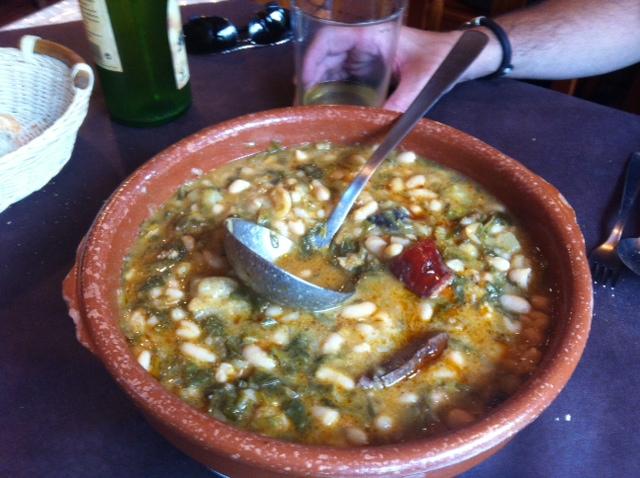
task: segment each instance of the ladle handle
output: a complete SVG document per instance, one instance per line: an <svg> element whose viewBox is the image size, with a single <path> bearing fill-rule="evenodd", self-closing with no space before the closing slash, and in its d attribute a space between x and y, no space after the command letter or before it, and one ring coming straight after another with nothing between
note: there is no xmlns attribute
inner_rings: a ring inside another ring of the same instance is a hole
<svg viewBox="0 0 640 478"><path fill-rule="evenodd" d="M473 30L464 32L427 83L403 115L398 118L385 138L344 193L332 212L324 228L312 239L317 249L326 248L340 228L359 195L365 187L374 173L387 156L407 135L415 125L459 78L481 52L488 41L488 37L484 33Z"/></svg>

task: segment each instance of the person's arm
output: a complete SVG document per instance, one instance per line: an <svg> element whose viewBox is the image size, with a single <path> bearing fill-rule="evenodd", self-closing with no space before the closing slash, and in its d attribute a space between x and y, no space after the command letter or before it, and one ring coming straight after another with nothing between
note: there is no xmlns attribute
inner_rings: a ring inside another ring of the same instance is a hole
<svg viewBox="0 0 640 478"><path fill-rule="evenodd" d="M511 42L513 51L512 59L513 71L507 76L515 78L544 79L563 79L590 76L618 69L640 61L640 0L548 0L539 4L496 18L497 23L505 30ZM427 81L460 35L459 31L443 33L430 32L404 28L401 34L396 63L396 70L400 80L397 89L385 104L386 108L403 111ZM480 27L491 39L485 50L464 75L463 80L478 78L493 73L499 67L502 57L502 50L493 33L484 27Z"/></svg>

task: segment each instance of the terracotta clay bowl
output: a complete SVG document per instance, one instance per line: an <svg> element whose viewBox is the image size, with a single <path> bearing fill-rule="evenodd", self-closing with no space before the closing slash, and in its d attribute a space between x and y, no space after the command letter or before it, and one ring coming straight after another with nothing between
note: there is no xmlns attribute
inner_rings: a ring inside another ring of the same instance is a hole
<svg viewBox="0 0 640 478"><path fill-rule="evenodd" d="M287 146L323 140L346 144L375 142L396 116L393 112L365 108L317 106L274 110L238 118L204 130L172 146L141 167L119 187L101 211L78 252L77 262L64 283L64 294L77 327L78 339L102 361L108 370L155 427L180 449L208 467L235 477L321 476L325 477L400 476L450 476L468 469L495 453L542 412L561 391L577 365L587 339L592 311L592 288L583 239L572 209L556 189L515 161L478 140L437 122L423 120L402 145L476 180L506 204L545 253L556 292L551 340L536 373L511 397L483 419L463 429L440 436L393 445L357 447L342 449L301 445L268 438L235 428L210 418L167 391L138 364L117 324L119 315L117 295L124 258L136 238L140 224L173 195L182 183L219 165L266 149L274 139Z"/></svg>

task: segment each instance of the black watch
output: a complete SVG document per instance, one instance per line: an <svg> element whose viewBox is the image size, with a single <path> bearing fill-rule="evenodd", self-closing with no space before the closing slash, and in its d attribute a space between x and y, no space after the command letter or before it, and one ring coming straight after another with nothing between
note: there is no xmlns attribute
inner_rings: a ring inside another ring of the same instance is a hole
<svg viewBox="0 0 640 478"><path fill-rule="evenodd" d="M483 26L489 29L495 36L498 40L501 46L503 54L501 64L495 72L484 77L488 79L501 77L506 75L513 70L513 65L511 64L512 56L512 51L511 44L507 35L503 28L495 21L485 16L478 16L463 24L462 28L465 29Z"/></svg>

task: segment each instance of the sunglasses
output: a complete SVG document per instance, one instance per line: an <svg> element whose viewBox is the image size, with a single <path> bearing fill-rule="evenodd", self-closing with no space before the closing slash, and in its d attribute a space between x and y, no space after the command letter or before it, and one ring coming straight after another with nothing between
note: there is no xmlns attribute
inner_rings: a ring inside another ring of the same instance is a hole
<svg viewBox="0 0 640 478"><path fill-rule="evenodd" d="M288 10L280 6L275 1L265 5L265 9L257 13L247 26L239 29L230 21L226 18L217 16L209 17L202 16L191 18L183 27L187 52L196 54L213 53L226 53L251 48L283 44L291 40L290 18Z"/></svg>

